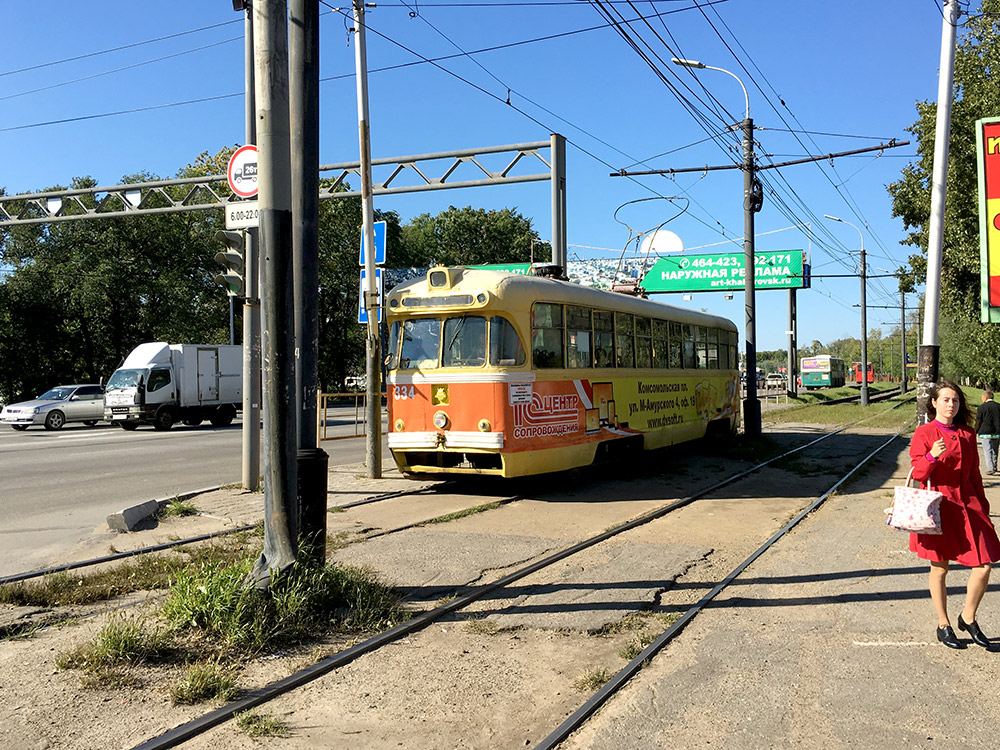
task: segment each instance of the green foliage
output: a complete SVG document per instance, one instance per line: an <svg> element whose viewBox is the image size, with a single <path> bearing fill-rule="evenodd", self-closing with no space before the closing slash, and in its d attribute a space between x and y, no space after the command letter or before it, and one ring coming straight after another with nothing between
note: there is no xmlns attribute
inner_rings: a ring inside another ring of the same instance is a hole
<svg viewBox="0 0 1000 750"><path fill-rule="evenodd" d="M952 108L941 280L940 371L946 377L969 377L981 384L1000 385L1000 327L980 325L980 243L977 193L978 189L975 124L976 119L994 116L1000 111L1000 91L995 82L1000 62L1000 0L982 0L981 13L968 17L956 50L954 83L956 96ZM918 118L909 129L914 136L918 159L904 168L900 179L888 186L893 202L894 215L900 217L909 233L905 242L916 250L904 275L903 286L926 280L926 262L930 225L931 186L936 132L936 103L924 101L916 103Z"/></svg>
<svg viewBox="0 0 1000 750"><path fill-rule="evenodd" d="M335 627L345 630L375 630L391 625L401 618L394 592L380 584L369 571L341 566L317 566L302 559L288 574L273 579L269 591L259 591L246 583L255 558L249 557L233 565L208 565L181 571L163 608L163 614L174 627L194 629L244 653L257 653L304 640Z"/></svg>
<svg viewBox="0 0 1000 750"><path fill-rule="evenodd" d="M530 221L513 210L489 211L467 207L460 210L452 206L435 217L425 214L416 217L402 229L402 241L409 260L408 265L466 265L529 261L534 253L535 260L548 260L552 254L549 246L539 241Z"/></svg>

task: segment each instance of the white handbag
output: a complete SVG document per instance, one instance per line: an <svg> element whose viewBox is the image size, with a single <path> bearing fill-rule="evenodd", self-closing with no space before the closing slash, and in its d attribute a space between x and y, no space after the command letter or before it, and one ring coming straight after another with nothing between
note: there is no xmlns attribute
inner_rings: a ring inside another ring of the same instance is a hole
<svg viewBox="0 0 1000 750"><path fill-rule="evenodd" d="M888 514L887 525L899 530L921 534L942 535L940 507L943 496L939 491L931 489L928 480L928 490L909 486L913 471L911 467L904 485L895 487L893 505L884 511Z"/></svg>

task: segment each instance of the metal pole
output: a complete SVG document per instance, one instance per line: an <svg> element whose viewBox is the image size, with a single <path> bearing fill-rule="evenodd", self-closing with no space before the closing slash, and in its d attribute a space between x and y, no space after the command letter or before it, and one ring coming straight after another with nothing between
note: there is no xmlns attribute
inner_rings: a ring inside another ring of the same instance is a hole
<svg viewBox="0 0 1000 750"><path fill-rule="evenodd" d="M796 289L792 288L788 290L788 349L786 361L786 370L787 374L786 385L786 391L789 397L797 397L797 347L796 324L797 315L796 296Z"/></svg>
<svg viewBox="0 0 1000 750"><path fill-rule="evenodd" d="M258 248L258 229L252 228L245 231L244 281L246 286L243 310L243 377L242 442L242 486L249 491L256 491L260 483L260 465L261 367L260 352L261 332ZM254 86L254 46L252 10L247 6L244 26L245 36L245 144L256 143L256 110Z"/></svg>
<svg viewBox="0 0 1000 750"><path fill-rule="evenodd" d="M233 296L229 296L228 300L229 302L229 344L234 346L235 340L235 335L234 331L235 325L235 305Z"/></svg>
<svg viewBox="0 0 1000 750"><path fill-rule="evenodd" d="M747 391L744 406L744 432L749 438L761 435L761 410L757 392L755 316L754 215L753 187L754 183L753 122L748 115L743 122L744 182L744 195L745 311L746 361L746 377Z"/></svg>
<svg viewBox="0 0 1000 750"><path fill-rule="evenodd" d="M317 425L318 359L319 229L319 0L291 0L289 10L290 38L290 105L292 169L293 259L295 290L294 300L296 368L297 458L298 484L298 531L301 542L311 558L320 563L325 561L328 456L318 445Z"/></svg>
<svg viewBox="0 0 1000 750"><path fill-rule="evenodd" d="M364 13L364 0L353 0L356 39L356 70L362 192L362 212L365 253L365 269L367 286L364 291L368 322L366 342L366 425L366 462L369 478L380 478L382 461L381 448L381 410L380 331L379 321L380 301L377 289L374 242L370 139L368 120L368 100Z"/></svg>
<svg viewBox="0 0 1000 750"><path fill-rule="evenodd" d="M567 248L566 181L565 156L565 137L558 134L552 134L550 151L552 163L551 168L552 230L552 262L561 268L563 277L567 274L568 252Z"/></svg>
<svg viewBox="0 0 1000 750"><path fill-rule="evenodd" d="M956 27L960 9L958 0L944 0L934 157L927 261L923 342L918 356L917 403L917 423L926 421L927 388L938 379L939 350L938 341L938 326L944 227L952 100Z"/></svg>
<svg viewBox="0 0 1000 750"><path fill-rule="evenodd" d="M906 339L905 299L905 292L900 291L901 305L901 392L907 392L907 373L906 362L907 358Z"/></svg>
<svg viewBox="0 0 1000 750"><path fill-rule="evenodd" d="M294 349L293 283L291 257L292 233L288 82L287 7L284 0L255 0L253 5L259 180L260 252L262 269L263 345L263 379L265 511L264 550L250 575L258 587L268 588L272 574L283 572L295 563L297 550L297 490Z"/></svg>
<svg viewBox="0 0 1000 750"><path fill-rule="evenodd" d="M861 367L863 372L861 380L860 401L861 406L867 406L869 402L867 346L866 293L866 256L864 248L863 233L858 229L861 239L860 261L861 265L861 325L862 329L861 350Z"/></svg>

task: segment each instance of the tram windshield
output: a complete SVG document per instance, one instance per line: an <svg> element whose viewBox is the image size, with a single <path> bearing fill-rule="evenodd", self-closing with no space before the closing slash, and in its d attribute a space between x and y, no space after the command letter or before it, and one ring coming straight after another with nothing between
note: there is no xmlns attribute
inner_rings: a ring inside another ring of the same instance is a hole
<svg viewBox="0 0 1000 750"><path fill-rule="evenodd" d="M523 366L526 361L526 351L513 325L507 319L497 316L489 319L479 316L461 316L443 319L431 318L408 319L402 322L401 336L399 336L399 322L394 323L390 335L390 347L394 350L398 341L399 349L398 365L396 358L390 354L387 363L391 369L411 370L444 367L484 367L488 360L490 367Z"/></svg>

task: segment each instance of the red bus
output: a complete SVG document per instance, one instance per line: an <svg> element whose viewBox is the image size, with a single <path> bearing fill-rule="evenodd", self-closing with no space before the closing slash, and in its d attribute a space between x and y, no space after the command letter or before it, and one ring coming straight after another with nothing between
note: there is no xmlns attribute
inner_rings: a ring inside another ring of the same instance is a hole
<svg viewBox="0 0 1000 750"><path fill-rule="evenodd" d="M862 367L860 362L854 362L852 365L852 370L854 374L854 382L861 384L861 373ZM869 361L867 372L867 383L874 383L874 365Z"/></svg>

